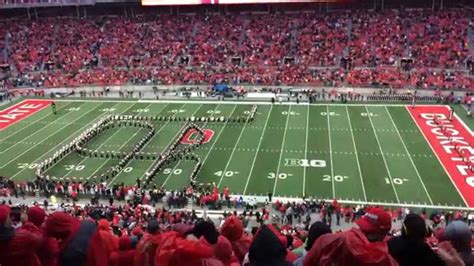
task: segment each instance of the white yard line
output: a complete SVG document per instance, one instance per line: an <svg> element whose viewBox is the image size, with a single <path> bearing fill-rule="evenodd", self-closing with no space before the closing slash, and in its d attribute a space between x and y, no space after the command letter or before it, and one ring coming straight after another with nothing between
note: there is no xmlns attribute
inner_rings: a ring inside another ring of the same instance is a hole
<svg viewBox="0 0 474 266"><path fill-rule="evenodd" d="M42 158L45 157L50 156L49 153L54 150L57 149L62 146L66 142L70 139L74 138L77 135L75 134L72 135L56 145L52 148L50 149L46 152L40 157L33 162L38 162L42 161ZM94 123L101 118L99 117L95 117L97 118L93 120L86 124L78 130L75 132L82 132L85 128ZM14 175L9 178L12 179L24 171L28 169L26 168L18 172ZM50 168L57 164L57 163L62 160L59 160L50 167ZM42 142L40 142L35 145L35 146L40 144ZM113 106L117 105L118 104L114 104ZM91 112L93 110L92 108Z"/></svg>
<svg viewBox="0 0 474 266"><path fill-rule="evenodd" d="M399 137L402 143L406 153L407 154L410 161L413 166L418 177L429 200L431 205L433 205L433 202L431 197L425 185L417 168L414 162L400 133L387 107L385 107L385 109L388 114L391 121L394 126Z"/></svg>
<svg viewBox="0 0 474 266"><path fill-rule="evenodd" d="M358 154L357 148L356 146L355 139L352 127L352 125L350 116L347 105L346 107L346 112L348 120L350 130L353 144L355 155L359 173L360 178L362 186L363 193L364 197L364 200L367 201L367 197L365 189L365 185L363 180L361 168L359 159Z"/></svg>
<svg viewBox="0 0 474 266"><path fill-rule="evenodd" d="M184 127L183 125L177 132L173 138L170 141L165 149L163 149L163 151L167 150L172 143L176 138L182 131ZM180 163L179 161L172 169L172 170L168 176L165 180L166 182ZM197 112L202 106L204 104L200 104L194 111L191 116L195 116ZM147 173L153 165L154 161L146 171ZM166 125L170 124L169 123L168 121ZM164 182L163 184L160 186L164 186ZM217 107L217 105L215 109L214 107L214 111ZM185 105L186 104L182 105L185 106Z"/></svg>
<svg viewBox="0 0 474 266"><path fill-rule="evenodd" d="M141 128L138 130L126 141L118 148L119 151L126 145L128 144L130 140L134 138L138 133L142 131L142 128ZM90 177L92 177L106 164L110 161L110 159L106 159L100 166L98 166L96 170L91 174L90 173ZM111 137L116 134L114 133ZM118 175L117 173L116 177ZM118 129L117 132L119 131ZM89 179L88 177L87 179Z"/></svg>
<svg viewBox="0 0 474 266"><path fill-rule="evenodd" d="M81 119L83 117L88 114L92 111L96 109L94 108L92 108L92 109L86 112L72 121L66 124L62 127L49 134L49 137L54 135L65 128L72 124L76 121ZM7 162L3 164L1 168L3 168L15 160L23 155L37 146L37 145L35 145L25 150L18 155L13 158ZM38 145L44 143L48 138L46 138L39 142ZM34 135L29 135L31 136L35 135L33 134ZM13 144L12 148L14 146Z"/></svg>
<svg viewBox="0 0 474 266"><path fill-rule="evenodd" d="M49 113L45 116L37 116L46 108L44 108L39 111L35 113L31 114L31 116L24 119L18 121L18 123L23 122L29 118L36 118L36 120L34 122L27 124L27 126L20 129L20 130L12 132L12 133L0 139L0 142L2 142L7 139L18 133L23 131L31 126L35 125L40 121L41 121L49 116L53 116L55 114ZM6 131L6 129L11 127L11 124L9 127L5 128ZM0 153L1 154L4 151L0 152ZM68 106L70 104L69 102Z"/></svg>
<svg viewBox="0 0 474 266"><path fill-rule="evenodd" d="M37 134L44 131L47 131L50 126L54 125L54 123L50 123L52 124L48 124L42 128L34 132L22 140L23 141L27 140L31 138ZM78 120L79 119L76 119L72 121L67 123L62 127L55 131L51 134L49 136L56 133L57 132L68 126L74 122ZM2 151L0 151L0 154L2 154L15 147L17 145L15 144ZM67 121L68 116L67 114L56 120L59 121L65 120ZM73 114L75 112L72 112L69 114ZM83 115L79 117L80 119Z"/></svg>
<svg viewBox="0 0 474 266"><path fill-rule="evenodd" d="M224 168L224 170L218 183L217 187L220 187L226 172L227 172L228 167L230 164L232 160L236 149L245 130L248 124L248 122L246 122L243 128L242 128L237 140L233 148L230 156Z"/></svg>
<svg viewBox="0 0 474 266"><path fill-rule="evenodd" d="M111 135L102 142L95 150L97 150L101 148L113 137L123 129L121 128L119 128ZM85 158L80 161L75 165L79 165L86 161L86 160L90 158L91 157L83 157ZM71 170L61 177L60 179L65 177L72 173L73 170L74 172L74 169L71 169ZM136 104L132 104L131 106L121 112L120 114L123 114L135 105ZM99 172L100 167L98 168L97 168L91 176L93 176L98 170ZM101 166L108 162L111 159L107 159ZM128 141L123 144L124 145L129 142ZM134 134L137 134L139 130ZM149 104L147 107L150 106ZM51 165L50 170L52 167Z"/></svg>
<svg viewBox="0 0 474 266"><path fill-rule="evenodd" d="M122 169L108 184L108 186L112 185L113 183L116 179L134 160L132 160L128 162ZM154 136L151 138L147 145L144 146L143 149L155 138L158 134L169 122L168 120L157 132L155 132ZM162 111L166 109L166 107L170 104L166 104L159 112L158 115L161 114ZM149 107L150 105L146 106Z"/></svg>
<svg viewBox="0 0 474 266"><path fill-rule="evenodd" d="M310 109L310 105L307 106L307 111L306 128L305 147L305 159L308 160L308 149L309 123ZM306 194L306 176L307 172L306 167L303 167L303 184L302 195L305 196Z"/></svg>
<svg viewBox="0 0 474 266"><path fill-rule="evenodd" d="M128 167L128 165L132 163L134 161L132 160L116 175L108 185L108 186L112 185L118 176L122 173L124 169ZM159 132L160 132L164 129L169 125L170 121L167 121L164 125L160 127L160 128L157 132L156 131L154 137L149 141L153 140L153 138L157 137ZM163 148L163 151L168 149L168 148L171 143L179 134L184 126L181 126L181 129L179 130L178 131L168 144L167 146ZM145 172L148 172L151 167L154 165L152 164L156 161L153 161L150 166L149 166ZM143 174L141 174L140 180L143 180ZM202 106L201 104L196 110L194 113ZM163 110L170 104L168 104L161 110ZM176 113L171 117L173 117L178 113ZM147 144L144 148L145 148L149 145ZM183 105L178 108L185 106Z"/></svg>
<svg viewBox="0 0 474 266"><path fill-rule="evenodd" d="M413 116L413 115L409 110L407 106L406 105L406 110L410 115L413 121L417 126L420 133L424 138L426 142L429 146L431 148L432 152L436 157L437 158L439 163L442 167L444 170L446 174L450 179L453 185L456 189L461 198L463 199L465 206L469 206L466 200L449 173L444 165L440 159L438 155L425 135Z"/></svg>
<svg viewBox="0 0 474 266"><path fill-rule="evenodd" d="M94 149L97 150L101 148L112 138L122 130L122 128L119 128L111 135L104 140L101 145ZM107 163L110 159L106 159L102 165L101 163L101 166L97 168L98 169L91 174L92 177L97 171L99 171L101 167ZM136 104L133 104L120 113L121 114L123 114L132 108ZM78 163L75 165L80 165L85 161L92 157L85 157ZM61 177L62 179L66 177L72 172L75 170L73 169L72 169L69 171ZM119 149L123 146L127 144L129 140L122 144L122 145ZM140 130L139 130L134 134L133 133L132 137L136 135ZM149 103L149 105L147 107L151 105Z"/></svg>
<svg viewBox="0 0 474 266"><path fill-rule="evenodd" d="M373 123L371 118L370 113L367 107L368 106L365 106L366 112L368 117L376 139L380 152L382 156L385 167L387 171L387 173L392 185L392 187L398 203L400 203L399 197L396 189L394 185L392 177L386 160L384 154L379 140Z"/></svg>
<svg viewBox="0 0 474 266"><path fill-rule="evenodd" d="M333 199L337 198L336 197L335 187L334 176L333 154L332 145L331 135L330 116L329 105L327 105L327 127L328 125L327 132L328 130L329 149L330 160L331 168L330 166L331 173L332 191Z"/></svg>
<svg viewBox="0 0 474 266"><path fill-rule="evenodd" d="M202 165L203 167L207 159L218 140L221 134L228 123L228 120L227 120L224 125L225 126L222 126L220 130L208 152L205 158L202 162ZM162 185L164 187L175 170L181 162L182 161L178 161L178 162L172 170L170 174L168 175L166 179ZM233 109L230 115L231 117L232 115L236 109L237 105L236 105ZM204 130L208 123L208 121L206 121L202 127ZM215 112L220 105L219 103L214 109Z"/></svg>
<svg viewBox="0 0 474 266"><path fill-rule="evenodd" d="M269 119L271 113L273 108L273 105L271 105L270 109L268 112L268 113L264 127L264 128L260 137L259 143L256 150L254 158L252 164L246 183L243 193L245 196L248 186L249 182L253 173L253 171L257 157L259 152L264 135L266 131L267 126Z"/></svg>
<svg viewBox="0 0 474 266"><path fill-rule="evenodd" d="M280 155L278 163L277 171L276 172L273 190L272 194L275 195L278 181L279 177L282 157L284 152L284 148L286 140L286 135L289 121L291 109L291 106L289 106L288 111L285 127L282 143L280 150Z"/></svg>

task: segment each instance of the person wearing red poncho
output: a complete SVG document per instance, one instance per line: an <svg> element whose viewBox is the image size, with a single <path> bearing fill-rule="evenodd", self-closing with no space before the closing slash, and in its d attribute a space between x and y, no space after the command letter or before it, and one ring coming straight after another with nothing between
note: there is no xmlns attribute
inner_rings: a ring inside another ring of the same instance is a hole
<svg viewBox="0 0 474 266"><path fill-rule="evenodd" d="M153 265L153 257L155 253L158 244L160 240L159 229L159 224L156 220L152 220L148 222L147 231L142 237L138 243L136 249L133 265L137 266L148 265Z"/></svg>
<svg viewBox="0 0 474 266"><path fill-rule="evenodd" d="M77 219L66 213L60 212L55 212L46 220L45 227L45 233L47 237L53 237L59 241L59 248L60 252L59 257L59 265L66 266L99 266L108 265L108 261L106 249L97 228L96 224L89 220L80 221Z"/></svg>
<svg viewBox="0 0 474 266"><path fill-rule="evenodd" d="M248 253L252 240L251 238L244 235L244 229L241 220L234 216L229 216L225 221L221 228L221 234L225 237L231 242L232 248L235 254L241 263L243 261L246 254Z"/></svg>
<svg viewBox="0 0 474 266"><path fill-rule="evenodd" d="M28 220L36 226L37 226L43 236L43 241L40 247L37 251L37 255L39 259L42 266L58 266L59 247L58 242L55 238L45 236L45 233L42 227L46 217L45 211L39 207L35 206L28 209L27 216L28 214Z"/></svg>
<svg viewBox="0 0 474 266"><path fill-rule="evenodd" d="M199 241L196 239L184 239L176 232L171 231L161 235L161 241L156 250L155 259L155 265L166 266L200 266L204 265L211 266L222 266L223 264L218 260L214 258L214 249L209 245L203 241Z"/></svg>
<svg viewBox="0 0 474 266"><path fill-rule="evenodd" d="M132 249L131 242L130 238L126 235L122 235L119 240L119 250L117 251L112 252L111 256L110 257L110 266L129 266L133 265L134 255L135 255L135 251L136 250Z"/></svg>
<svg viewBox="0 0 474 266"><path fill-rule="evenodd" d="M399 264L389 255L387 244L383 240L391 228L391 216L381 208L370 208L365 215L356 221L359 229L354 228L346 232L335 234L326 234L322 236L316 241L304 260L304 266L394 266Z"/></svg>
<svg viewBox="0 0 474 266"><path fill-rule="evenodd" d="M106 250L107 256L109 258L112 252L117 251L119 247L119 240L117 236L113 235L110 226L109 222L105 219L100 219L98 222L98 233L99 233Z"/></svg>
<svg viewBox="0 0 474 266"><path fill-rule="evenodd" d="M0 205L0 265L5 266L18 266L22 265L35 266L39 266L40 262L36 254L36 253L42 242L43 238L40 231L33 223L26 221L23 222L23 227L16 231L12 226L10 215L11 210L9 206L5 205Z"/></svg>

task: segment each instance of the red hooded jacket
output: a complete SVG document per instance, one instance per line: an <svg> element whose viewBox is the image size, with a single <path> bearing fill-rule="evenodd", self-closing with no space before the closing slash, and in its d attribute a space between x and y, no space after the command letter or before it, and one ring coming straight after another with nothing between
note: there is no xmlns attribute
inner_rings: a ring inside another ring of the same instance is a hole
<svg viewBox="0 0 474 266"><path fill-rule="evenodd" d="M399 264L389 255L388 248L385 242L369 242L365 235L360 230L352 229L351 230L337 234L326 234L322 236L316 241L304 260L304 266L313 266L315 265L322 266L395 266Z"/></svg>

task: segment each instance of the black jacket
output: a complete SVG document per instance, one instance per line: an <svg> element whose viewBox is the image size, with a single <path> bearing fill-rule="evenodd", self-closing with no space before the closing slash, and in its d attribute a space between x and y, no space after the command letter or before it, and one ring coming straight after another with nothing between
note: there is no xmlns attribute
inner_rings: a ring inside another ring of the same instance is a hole
<svg viewBox="0 0 474 266"><path fill-rule="evenodd" d="M438 265L442 266L446 265L437 255L431 248L429 245L422 240L419 239L407 238L400 236L394 237L388 241L389 252L394 259L402 266L418 266L423 265L438 266Z"/></svg>

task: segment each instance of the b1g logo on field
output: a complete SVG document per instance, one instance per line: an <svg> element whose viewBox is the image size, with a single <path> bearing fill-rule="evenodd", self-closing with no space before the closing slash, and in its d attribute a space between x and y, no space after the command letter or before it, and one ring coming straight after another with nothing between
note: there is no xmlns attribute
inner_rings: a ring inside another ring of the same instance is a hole
<svg viewBox="0 0 474 266"><path fill-rule="evenodd" d="M325 160L311 159L313 160L303 159L297 159L292 158L288 159L285 159L285 166L291 166L310 167L326 167L326 162Z"/></svg>
<svg viewBox="0 0 474 266"><path fill-rule="evenodd" d="M198 144L196 139L195 138L195 134L198 133L196 129L190 129L192 130L188 130L186 134L184 136L182 141L180 142L183 144ZM203 129L204 135L204 139L202 144L204 144L209 143L214 135L215 132L213 130L209 129Z"/></svg>

